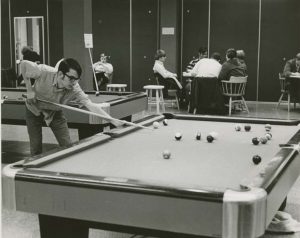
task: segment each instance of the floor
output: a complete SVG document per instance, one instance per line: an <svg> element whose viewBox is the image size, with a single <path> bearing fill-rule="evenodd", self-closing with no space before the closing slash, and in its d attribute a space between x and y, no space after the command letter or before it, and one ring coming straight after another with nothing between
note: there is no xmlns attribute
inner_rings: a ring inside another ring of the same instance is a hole
<svg viewBox="0 0 300 238"><path fill-rule="evenodd" d="M37 215L20 212L12 211L2 208L2 238L40 238ZM1 125L2 145L2 167L9 163L16 161L29 156L29 148L27 132L25 127L20 126ZM288 114L286 105L281 105L278 109L274 103L263 103L247 102L250 113L248 114L244 112L235 112L231 116L252 117L269 118L292 119L300 119L300 108L292 109ZM299 178L288 195L288 199L287 203L286 212L290 213L294 219L300 221L300 176ZM89 238L129 238L134 236L131 234L109 232L91 229L90 232ZM55 143L55 139L50 131L46 128L44 128L44 149L47 150L56 147ZM266 234L260 238L300 238L300 232L292 234ZM179 111L173 108L167 107L165 111L173 113L186 113L186 110ZM71 129L71 136L73 141L78 140L78 136L77 131ZM144 116L145 112L140 114L134 115L134 119L138 119ZM135 238L142 238L138 234Z"/></svg>

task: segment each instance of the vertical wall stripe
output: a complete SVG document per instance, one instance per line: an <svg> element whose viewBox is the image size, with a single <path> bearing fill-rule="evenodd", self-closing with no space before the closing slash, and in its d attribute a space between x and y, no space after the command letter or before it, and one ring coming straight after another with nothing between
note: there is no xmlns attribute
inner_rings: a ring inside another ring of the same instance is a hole
<svg viewBox="0 0 300 238"><path fill-rule="evenodd" d="M46 0L46 13L47 29L47 35L46 33L47 39L47 62L42 62L47 64L50 65L50 50L49 35L49 31L50 33L49 28L49 2L50 1ZM43 55L45 51L45 47L43 47Z"/></svg>
<svg viewBox="0 0 300 238"><path fill-rule="evenodd" d="M208 9L208 47L207 45L208 49L208 57L210 54L210 26L211 12L211 0L209 0Z"/></svg>
<svg viewBox="0 0 300 238"><path fill-rule="evenodd" d="M155 48L159 49L160 47L160 0L157 0L157 47Z"/></svg>
<svg viewBox="0 0 300 238"><path fill-rule="evenodd" d="M185 0L182 0L181 3L181 31L180 46L180 65L179 72L180 74L178 75L182 75L183 67L183 27L184 29L183 24L184 12L184 8L183 1Z"/></svg>
<svg viewBox="0 0 300 238"><path fill-rule="evenodd" d="M132 0L130 0L130 91L132 91Z"/></svg>
<svg viewBox="0 0 300 238"><path fill-rule="evenodd" d="M256 82L257 80L256 91L256 101L258 101L259 95L259 73L260 67L259 69L260 63L260 51L261 35L261 0L259 0L259 16L258 25L259 23L258 28L258 47L257 58L258 56L257 61L257 78Z"/></svg>
<svg viewBox="0 0 300 238"><path fill-rule="evenodd" d="M11 2L10 0L8 1L9 13L9 22L8 20L9 24L9 37L10 41L9 45L10 49L10 64L12 68L14 67L13 60L13 54L14 50L12 48L12 30L11 15Z"/></svg>

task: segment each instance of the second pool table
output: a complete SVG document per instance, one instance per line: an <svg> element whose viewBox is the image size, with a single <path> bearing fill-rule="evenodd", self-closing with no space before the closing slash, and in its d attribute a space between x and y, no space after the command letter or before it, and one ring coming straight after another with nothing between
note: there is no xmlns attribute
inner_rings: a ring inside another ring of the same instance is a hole
<svg viewBox="0 0 300 238"><path fill-rule="evenodd" d="M114 130L109 133L100 133L69 148L9 165L3 169L3 198L4 206L21 211L39 214L41 237L88 237L88 228L92 227L96 228L163 237L194 237L199 236L233 238L254 238L262 235L299 175L300 171L299 142L300 142L299 121L292 121L246 118L199 116L164 114L166 115L147 117L138 123L151 126L156 120L160 124L159 128L151 130L128 127ZM253 145L252 138L262 136L266 133L265 123L271 124L272 139L265 144ZM217 132L219 137L211 143L207 142L206 137L211 131ZM262 157L261 163L257 165L252 162L252 157L257 154ZM172 153L170 159L163 159L162 152L167 149ZM173 136L178 132L182 133L182 138L178 141ZM243 128L247 124L251 125L251 130L247 133ZM237 123L242 125L241 131L236 131L235 127ZM196 140L196 135L199 130L202 136L201 140ZM168 125L164 126L161 121L168 117Z"/></svg>

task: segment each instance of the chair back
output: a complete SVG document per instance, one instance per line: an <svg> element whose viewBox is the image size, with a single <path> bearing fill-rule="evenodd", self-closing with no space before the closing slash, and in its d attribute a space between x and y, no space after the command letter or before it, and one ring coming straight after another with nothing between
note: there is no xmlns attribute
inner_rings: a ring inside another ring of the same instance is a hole
<svg viewBox="0 0 300 238"><path fill-rule="evenodd" d="M228 96L243 96L245 93L246 86L247 82L247 77L249 76L241 76L239 77L235 76L231 76L229 81L222 80L221 83L222 87L222 91L223 95Z"/></svg>
<svg viewBox="0 0 300 238"><path fill-rule="evenodd" d="M280 74L279 72L279 80L281 93L287 92L288 88L287 87L287 83L286 79L281 72Z"/></svg>
<svg viewBox="0 0 300 238"><path fill-rule="evenodd" d="M164 84L163 81L164 83L164 78L158 73L154 73L154 78L156 82L157 85L164 85Z"/></svg>

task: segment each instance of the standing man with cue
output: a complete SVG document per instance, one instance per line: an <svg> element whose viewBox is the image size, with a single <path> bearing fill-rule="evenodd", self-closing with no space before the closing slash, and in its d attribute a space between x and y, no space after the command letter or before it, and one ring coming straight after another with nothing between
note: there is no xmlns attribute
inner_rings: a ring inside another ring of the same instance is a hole
<svg viewBox="0 0 300 238"><path fill-rule="evenodd" d="M42 102L37 100L37 98L59 104L66 104L71 101L76 101L81 107L85 106L89 111L111 118L101 107L101 105L93 103L83 91L78 83L82 72L81 66L79 64L75 59L67 58L61 61L58 67L58 70L49 66L42 64L38 65L35 63L25 60L21 62L20 69L26 85L27 90L26 111L26 119L27 129L29 134L31 155L34 156L42 153L42 130L43 120L51 128L60 146L65 147L71 145L71 141L68 128L67 121L63 114L62 108L51 104ZM111 120L110 122L117 126L122 125L119 122ZM35 82L33 86L31 84L30 78L34 78Z"/></svg>

